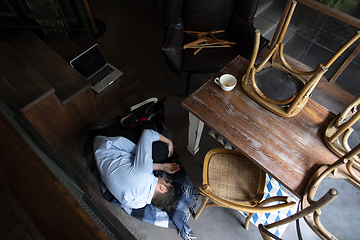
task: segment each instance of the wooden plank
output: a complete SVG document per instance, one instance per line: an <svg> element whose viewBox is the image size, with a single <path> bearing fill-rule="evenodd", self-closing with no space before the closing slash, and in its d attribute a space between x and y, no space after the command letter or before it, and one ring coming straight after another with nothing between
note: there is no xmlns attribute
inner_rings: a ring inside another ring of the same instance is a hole
<svg viewBox="0 0 360 240"><path fill-rule="evenodd" d="M91 85L84 77L71 67L69 63L67 62L34 34L30 31L24 31L7 40L7 43L29 64L52 86L53 86L60 102L65 103L78 95L85 88Z"/></svg>
<svg viewBox="0 0 360 240"><path fill-rule="evenodd" d="M53 87L45 81L46 80L27 63L4 41L0 38L0 71L2 75L0 82L0 92L3 98L13 107L15 111L35 104L50 95L55 91Z"/></svg>
<svg viewBox="0 0 360 240"><path fill-rule="evenodd" d="M1 141L0 152L0 160L1 164L0 173L0 178L2 182L10 191L18 201L21 206L41 232L46 239L90 239L103 240L108 239L104 234L60 182L45 165L38 156L5 118L1 113L0 116L0 137Z"/></svg>
<svg viewBox="0 0 360 240"><path fill-rule="evenodd" d="M291 118L284 118L274 114L255 102L242 91L240 82L247 69L248 61L239 56L213 77L218 77L226 73L233 74L238 80L239 84L231 91L227 92L223 91L213 82L214 78L211 79L183 102L183 106L195 116L220 135L291 191L299 197L303 194L306 185L312 175L320 165L334 162L339 158L327 148L323 141L323 135L326 128L335 115L311 99L299 114Z"/></svg>

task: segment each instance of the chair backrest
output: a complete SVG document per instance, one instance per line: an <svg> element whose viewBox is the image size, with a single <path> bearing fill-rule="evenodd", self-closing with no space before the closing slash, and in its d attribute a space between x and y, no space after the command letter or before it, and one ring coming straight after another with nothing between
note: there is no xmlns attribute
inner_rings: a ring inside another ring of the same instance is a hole
<svg viewBox="0 0 360 240"><path fill-rule="evenodd" d="M163 24L166 26L168 26L175 22L176 20L180 18L181 14L182 7L183 3L183 0L164 0L163 5Z"/></svg>
<svg viewBox="0 0 360 240"><path fill-rule="evenodd" d="M182 16L185 26L185 30L196 31L222 30L226 29L233 14L235 12L237 16L240 16L242 20L248 21L252 21L255 15L258 6L259 0L164 0L164 15L163 20L165 25L170 25Z"/></svg>
<svg viewBox="0 0 360 240"><path fill-rule="evenodd" d="M302 207L305 209L312 206L314 202L316 194L321 183L325 178L330 177L333 179L345 179L353 184L356 188L360 189L360 178L358 174L358 171L354 171L355 165L355 156L360 153L360 144L348 152L338 160L330 165L325 165L318 169L318 170L310 180L305 190L305 193L302 200ZM321 212L316 212L304 216L305 220L308 224L312 230L324 239L333 240L337 238L332 234L321 224L320 220L320 216ZM351 230L350 228L345 231Z"/></svg>
<svg viewBox="0 0 360 240"><path fill-rule="evenodd" d="M248 21L252 21L256 13L259 1L260 0L235 0L235 4L234 9L237 15Z"/></svg>
<svg viewBox="0 0 360 240"><path fill-rule="evenodd" d="M203 31L220 30L224 30L227 28L234 9L234 0L183 0L182 14L182 18L184 22L184 29L188 31Z"/></svg>
<svg viewBox="0 0 360 240"><path fill-rule="evenodd" d="M353 149L350 147L357 138L350 137L354 131L353 126L357 123L360 118L360 112L358 109L360 102L360 96L355 99L347 106L343 112L336 116L332 122L328 126L325 132L325 137L324 139L327 146L336 154L340 157ZM356 160L355 165L360 165L360 161L358 156L354 156ZM357 167L360 168L360 166Z"/></svg>
<svg viewBox="0 0 360 240"><path fill-rule="evenodd" d="M337 197L338 193L335 189L330 189L323 197L318 200L314 202L309 206L303 209L299 212L292 215L286 218L268 225L259 224L259 226L258 227L261 235L264 240L269 240L276 239L276 240L281 239L271 233L269 229L277 227L297 220L304 217L317 211L322 207L326 205L332 201Z"/></svg>

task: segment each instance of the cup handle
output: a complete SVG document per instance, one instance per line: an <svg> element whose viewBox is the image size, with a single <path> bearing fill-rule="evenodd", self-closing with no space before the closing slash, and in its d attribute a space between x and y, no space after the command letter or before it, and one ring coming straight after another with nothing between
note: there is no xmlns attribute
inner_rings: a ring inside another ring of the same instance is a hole
<svg viewBox="0 0 360 240"><path fill-rule="evenodd" d="M220 86L220 80L217 76L214 80L215 83Z"/></svg>

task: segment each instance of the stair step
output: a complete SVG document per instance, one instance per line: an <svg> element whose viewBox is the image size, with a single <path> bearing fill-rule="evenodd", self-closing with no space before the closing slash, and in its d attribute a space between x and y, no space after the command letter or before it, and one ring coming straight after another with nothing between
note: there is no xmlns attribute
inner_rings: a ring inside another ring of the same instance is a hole
<svg viewBox="0 0 360 240"><path fill-rule="evenodd" d="M31 107L55 92L55 89L33 68L10 46L2 39L0 39L0 71L2 74L2 78L0 82L0 93L2 100L9 104L15 111Z"/></svg>
<svg viewBox="0 0 360 240"><path fill-rule="evenodd" d="M26 61L52 86L54 87L56 95L61 103L64 104L75 97L85 89L90 87L90 83L80 74L74 69L60 56L51 48L40 39L33 33L28 30L22 32L7 40L8 44Z"/></svg>

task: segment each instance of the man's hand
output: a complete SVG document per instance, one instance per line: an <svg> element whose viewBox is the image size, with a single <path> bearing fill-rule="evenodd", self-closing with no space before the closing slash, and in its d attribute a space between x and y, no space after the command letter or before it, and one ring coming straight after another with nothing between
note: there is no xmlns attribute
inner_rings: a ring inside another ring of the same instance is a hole
<svg viewBox="0 0 360 240"><path fill-rule="evenodd" d="M176 172L180 169L179 165L176 163L166 163L162 164L163 166L163 171L168 172L166 173L172 174Z"/></svg>
<svg viewBox="0 0 360 240"><path fill-rule="evenodd" d="M171 157L173 155L174 149L173 142L170 140L169 139L168 146L168 157Z"/></svg>
<svg viewBox="0 0 360 240"><path fill-rule="evenodd" d="M172 156L172 155L174 151L174 149L173 142L169 139L165 137L161 134L159 132L159 140L167 144L168 146L168 157Z"/></svg>

